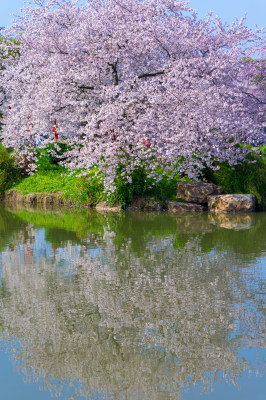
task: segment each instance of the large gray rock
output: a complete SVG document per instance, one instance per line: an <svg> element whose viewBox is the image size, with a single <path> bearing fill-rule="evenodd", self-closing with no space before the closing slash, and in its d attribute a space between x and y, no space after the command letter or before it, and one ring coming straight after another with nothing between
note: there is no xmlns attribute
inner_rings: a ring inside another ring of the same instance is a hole
<svg viewBox="0 0 266 400"><path fill-rule="evenodd" d="M256 207L256 196L249 194L228 194L224 195L208 196L208 207L209 211L214 212L251 212L255 211Z"/></svg>
<svg viewBox="0 0 266 400"><path fill-rule="evenodd" d="M202 212L207 210L208 209L199 204L192 203L176 202L172 202L168 201L167 204L167 210L170 212L176 213L189 212Z"/></svg>
<svg viewBox="0 0 266 400"><path fill-rule="evenodd" d="M222 193L222 189L216 185L211 183L197 182L179 182L177 185L177 198L180 199L184 200L188 202L204 204L207 203L207 197L211 195L217 195Z"/></svg>

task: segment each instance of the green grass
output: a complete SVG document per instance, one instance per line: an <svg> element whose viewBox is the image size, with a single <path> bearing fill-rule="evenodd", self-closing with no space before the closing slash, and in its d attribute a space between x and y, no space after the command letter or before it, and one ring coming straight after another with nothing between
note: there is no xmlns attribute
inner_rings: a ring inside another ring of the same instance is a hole
<svg viewBox="0 0 266 400"><path fill-rule="evenodd" d="M60 193L64 199L74 200L76 204L81 204L96 203L105 197L103 190L103 186L100 180L95 177L92 170L86 177L82 176L80 178L78 173L71 175L60 167L54 166L53 170L42 170L31 176L25 178L19 183L12 187L24 194L35 193Z"/></svg>

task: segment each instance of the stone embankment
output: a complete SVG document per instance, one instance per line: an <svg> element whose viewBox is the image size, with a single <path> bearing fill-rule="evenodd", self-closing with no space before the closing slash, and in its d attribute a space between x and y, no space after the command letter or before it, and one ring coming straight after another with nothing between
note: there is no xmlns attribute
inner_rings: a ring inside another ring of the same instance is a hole
<svg viewBox="0 0 266 400"><path fill-rule="evenodd" d="M1 196L1 200L8 203L19 204L31 205L54 206L70 206L74 205L74 201L64 199L61 193L30 193L25 195L19 191L11 189L7 191Z"/></svg>
<svg viewBox="0 0 266 400"><path fill-rule="evenodd" d="M257 202L255 196L250 194L222 194L222 188L213 184L198 182L180 182L177 186L177 202L171 201L162 202L149 198L135 198L127 208L127 210L158 211L168 211L172 213L202 212L207 211L214 213L224 213L228 212L233 213L255 212ZM64 206L70 207L73 206L80 206L72 200L67 200L63 198L62 194L58 193L35 193L24 195L20 192L16 190L9 190L3 194L1 200L8 203L30 205L53 206L57 207ZM110 211L117 212L121 211L122 207L118 204L111 206L106 202L102 202L94 206L96 210L102 212ZM92 204L84 204L80 207L90 207Z"/></svg>

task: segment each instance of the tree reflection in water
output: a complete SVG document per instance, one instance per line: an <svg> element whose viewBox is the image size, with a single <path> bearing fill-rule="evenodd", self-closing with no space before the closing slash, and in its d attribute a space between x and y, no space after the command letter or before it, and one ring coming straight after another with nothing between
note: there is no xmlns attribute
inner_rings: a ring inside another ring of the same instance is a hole
<svg viewBox="0 0 266 400"><path fill-rule="evenodd" d="M41 236L42 230L24 222L13 247L7 247L2 253L2 287L0 305L2 343L9 342L18 369L30 379L41 381L44 387L60 395L64 387L74 385L73 397L98 392L105 393L102 398L151 399L182 398L182 393L192 384L199 385L201 390L208 390L219 378L222 370L223 379L236 385L239 377L243 371L257 368L239 355L238 350L246 346L265 347L265 321L263 315L262 278L245 266L251 256L224 245L219 235L220 224L225 229L230 229L230 218L201 216L197 218L189 216L171 217L168 222L170 231L155 235L147 227L152 219L154 224L159 216L127 216L127 233L123 231L126 221L120 216L92 215L103 222L100 232L87 233L79 244L64 239L64 244L53 246ZM250 216L237 217L233 216L232 229L256 229L259 220ZM207 247L209 234L219 237L218 246ZM135 232L132 237L128 233L135 217ZM137 218L141 220L142 230L137 227ZM136 240L145 244L144 248L136 245ZM255 257L266 247L262 245ZM247 244L242 242L243 250Z"/></svg>

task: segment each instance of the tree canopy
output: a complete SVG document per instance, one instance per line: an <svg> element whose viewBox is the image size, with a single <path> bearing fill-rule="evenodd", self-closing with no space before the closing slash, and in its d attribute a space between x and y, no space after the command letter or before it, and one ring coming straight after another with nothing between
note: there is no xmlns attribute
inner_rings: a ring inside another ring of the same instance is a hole
<svg viewBox="0 0 266 400"><path fill-rule="evenodd" d="M55 118L60 131L60 137L65 136L74 146L65 162L73 169L97 166L105 173L105 182L108 190L114 190L114 183L118 168L122 169L122 176L130 182L130 173L141 165L149 167L151 176L159 180L163 170L171 174L176 168L190 177L197 178L200 171L206 166L212 167L214 161L228 161L231 166L244 159L245 151L236 146L242 136L261 132L265 123L265 81L255 78L250 72L254 65L246 61L251 57L262 56L266 50L262 32L249 30L245 25L245 20L236 21L230 26L210 14L201 20L184 0L92 0L81 6L77 1L53 0L46 1L34 0L34 7L25 8L24 13L4 34L19 41L19 54L2 59L5 69L1 71L0 86L4 87L8 100L3 108L4 117L3 140L9 146L18 148L29 134L26 128L30 116L30 134L46 136L51 133ZM9 50L5 40L0 45L4 56ZM55 139L53 135L46 141Z"/></svg>

